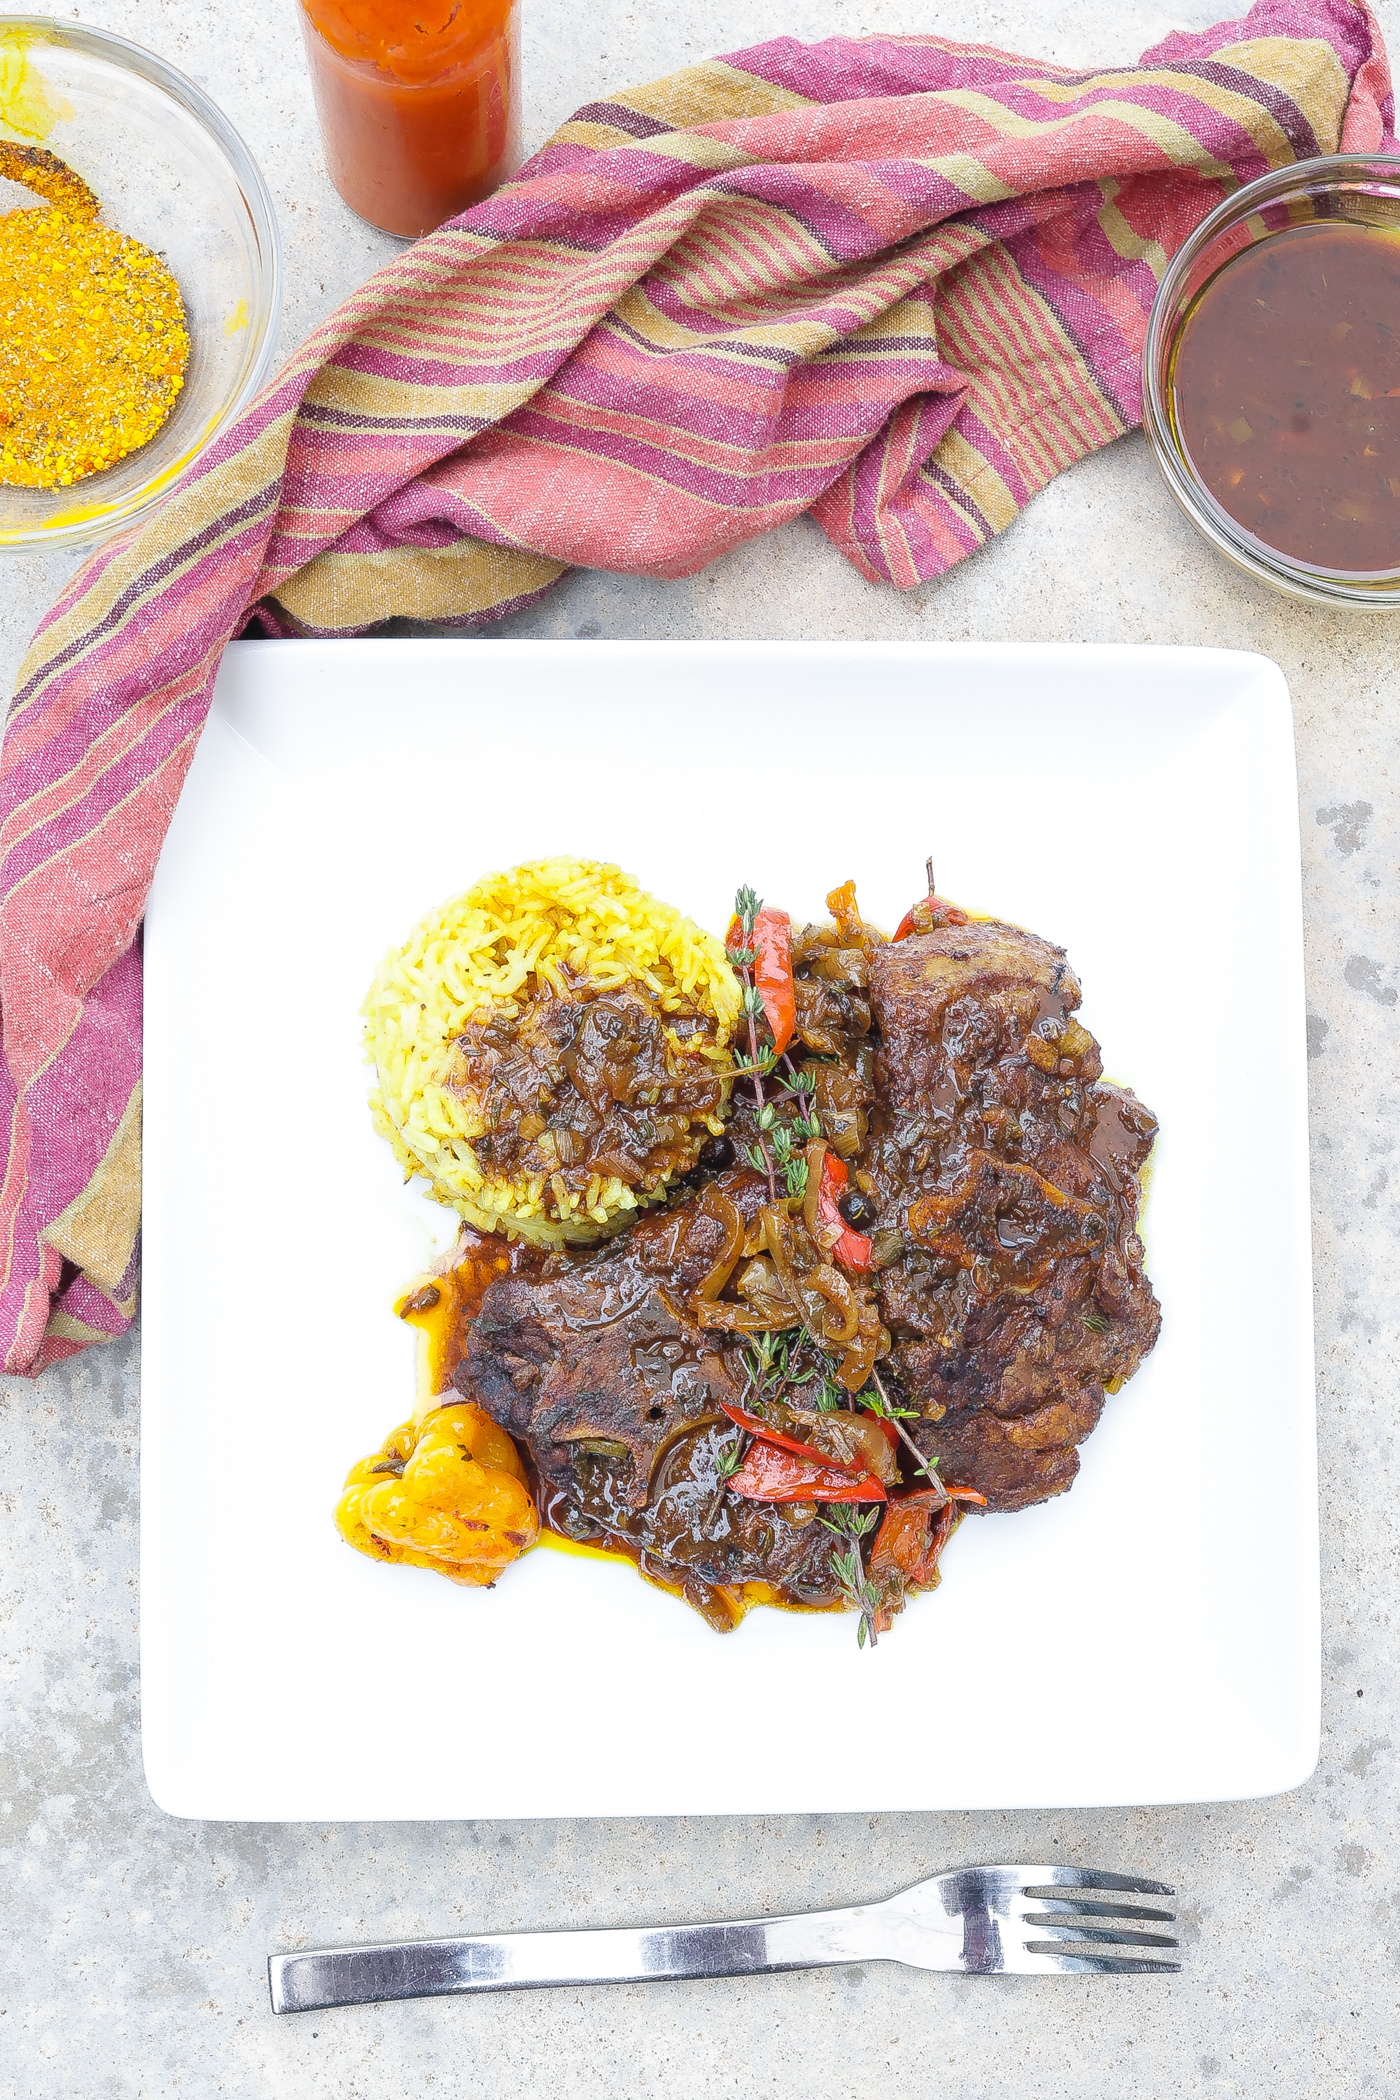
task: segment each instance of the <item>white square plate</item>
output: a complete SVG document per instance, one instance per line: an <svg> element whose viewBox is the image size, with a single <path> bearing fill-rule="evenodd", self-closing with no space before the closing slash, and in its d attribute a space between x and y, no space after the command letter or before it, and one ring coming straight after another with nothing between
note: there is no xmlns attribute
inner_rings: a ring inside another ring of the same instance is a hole
<svg viewBox="0 0 1400 2100"><path fill-rule="evenodd" d="M1278 1792L1311 1772L1319 1742L1319 1608L1300 872L1291 709L1281 672L1256 655L1160 649L411 641L234 645L161 861L147 921L142 1657L145 1766L155 1800L172 1813L218 1819L385 1818L1005 1807L1194 1800ZM921 889L929 851L945 893L1066 945L1110 1075L1131 1084L1162 1122L1144 1234L1164 1322L1157 1352L1106 1409L1072 1493L1029 1512L967 1521L946 1554L943 1587L911 1604L876 1652L858 1652L852 1618L759 1611L726 1637L625 1568L537 1549L486 1593L355 1556L330 1522L345 1470L412 1411L414 1338L390 1309L397 1291L452 1235L452 1217L409 1188L370 1125L357 1009L379 956L425 909L494 867L559 850L618 860L650 889L719 930L740 880L800 915L819 916L827 887L853 874L866 915L891 926Z"/></svg>

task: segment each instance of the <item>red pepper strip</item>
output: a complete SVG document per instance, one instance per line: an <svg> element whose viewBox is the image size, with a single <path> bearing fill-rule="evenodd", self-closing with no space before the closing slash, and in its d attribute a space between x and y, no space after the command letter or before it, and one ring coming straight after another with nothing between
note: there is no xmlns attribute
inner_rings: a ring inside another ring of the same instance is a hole
<svg viewBox="0 0 1400 2100"><path fill-rule="evenodd" d="M959 925L969 923L968 914L945 900L934 897L918 899L918 905L905 914L892 936L892 941L898 941L916 932L917 928L913 911L926 903L941 913L941 920L943 924Z"/></svg>
<svg viewBox="0 0 1400 2100"><path fill-rule="evenodd" d="M848 1269L861 1273L869 1272L873 1259L873 1245L869 1237L847 1226L839 1211L838 1198L848 1181L846 1162L829 1149L822 1155L822 1168L817 1203L817 1216L821 1224L839 1229L840 1237L831 1249L835 1260Z"/></svg>
<svg viewBox="0 0 1400 2100"><path fill-rule="evenodd" d="M933 1488L916 1489L891 1499L876 1534L869 1561L870 1576L878 1582L897 1569L913 1587L931 1587L937 1582L939 1560L957 1519L957 1502L971 1500L985 1503L985 1497L967 1488L949 1487L946 1501L942 1500L941 1491Z"/></svg>
<svg viewBox="0 0 1400 2100"><path fill-rule="evenodd" d="M775 1055L785 1051L792 1039L797 1016L791 955L789 914L775 909L763 909L757 914L749 947L756 953L753 974L773 1040ZM737 916L731 922L725 941L729 949L746 947L741 923Z"/></svg>
<svg viewBox="0 0 1400 2100"><path fill-rule="evenodd" d="M870 1556L870 1572L875 1581L896 1569L908 1581L918 1584L926 1576L932 1543L931 1527L936 1521L935 1513L916 1497L905 1496L890 1502L878 1528Z"/></svg>
<svg viewBox="0 0 1400 2100"><path fill-rule="evenodd" d="M729 1488L747 1499L763 1502L813 1501L828 1502L886 1502L885 1487L871 1476L855 1478L826 1461L818 1465L791 1452L755 1440L738 1470L728 1481Z"/></svg>
<svg viewBox="0 0 1400 2100"><path fill-rule="evenodd" d="M862 1467L848 1463L773 1428L766 1421L738 1405L721 1400L719 1404L730 1419L757 1439L826 1468L835 1468L847 1476L861 1475Z"/></svg>

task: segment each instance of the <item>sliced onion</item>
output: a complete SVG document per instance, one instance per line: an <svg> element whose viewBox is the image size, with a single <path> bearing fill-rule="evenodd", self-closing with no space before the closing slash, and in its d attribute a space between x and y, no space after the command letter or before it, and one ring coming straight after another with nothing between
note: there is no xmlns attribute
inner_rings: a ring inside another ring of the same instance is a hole
<svg viewBox="0 0 1400 2100"><path fill-rule="evenodd" d="M822 1163L827 1148L824 1140L817 1138L810 1142L805 1150L807 1173L802 1216L808 1232L815 1236L818 1222L818 1205L821 1191Z"/></svg>
<svg viewBox="0 0 1400 2100"><path fill-rule="evenodd" d="M726 1235L719 1254L693 1295L699 1301L714 1301L726 1284L744 1249L746 1227L741 1214L731 1198L711 1184L705 1190L698 1208L716 1218Z"/></svg>
<svg viewBox="0 0 1400 2100"><path fill-rule="evenodd" d="M842 1346L854 1340L859 1330L861 1309L849 1282L832 1264L824 1264L813 1272L810 1280L812 1287L835 1308L841 1317L841 1325L833 1326L829 1318L823 1320L823 1337L832 1346Z"/></svg>

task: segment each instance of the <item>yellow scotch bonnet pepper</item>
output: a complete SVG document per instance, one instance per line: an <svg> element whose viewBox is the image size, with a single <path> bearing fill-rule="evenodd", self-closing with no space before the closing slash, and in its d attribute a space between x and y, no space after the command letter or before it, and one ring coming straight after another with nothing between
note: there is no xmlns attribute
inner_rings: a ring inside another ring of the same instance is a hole
<svg viewBox="0 0 1400 2100"><path fill-rule="evenodd" d="M539 1518L514 1442L478 1405L454 1401L394 1430L378 1452L357 1463L350 1471L334 1517L342 1537L358 1550L376 1559L435 1570L463 1584L488 1585L538 1538Z"/></svg>

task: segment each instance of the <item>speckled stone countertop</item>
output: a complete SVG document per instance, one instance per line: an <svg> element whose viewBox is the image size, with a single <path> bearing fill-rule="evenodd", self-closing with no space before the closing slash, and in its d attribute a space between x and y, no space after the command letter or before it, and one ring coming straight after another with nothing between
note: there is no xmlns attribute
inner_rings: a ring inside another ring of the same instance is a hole
<svg viewBox="0 0 1400 2100"><path fill-rule="evenodd" d="M802 520L679 584L580 573L501 632L550 636L948 638L1217 644L1266 652L1287 675L1297 720L1309 983L1319 1436L1322 1466L1325 1699L1321 1762L1312 1781L1288 1797L1241 1805L1064 1813L304 1827L203 1825L172 1821L153 1808L142 1780L138 1660L139 1334L29 1382L0 1382L0 2100L443 2093L909 2096L956 2090L962 2100L1158 2100L1185 2095L1337 2100L1400 2090L1400 1907L1394 1750L1400 1546L1396 1509L1397 1163L1397 830L1400 826L1400 624L1294 608L1238 579L1211 556L1171 507L1139 436L1066 473L1003 538L941 582L902 596L866 583ZM1182 1888L1190 1966L1180 1978L986 1983L873 1966L758 1980L447 2001L278 2021L269 2016L264 1964L271 1947L561 1923L614 1924L744 1915L861 1900L962 1860L1048 1858L1131 1865ZM1200 0L1169 16L1146 0L722 0L702 13L524 0L528 144L604 91L783 31L806 37L897 28L976 38L1070 64L1125 63L1169 28L1212 19ZM394 248L350 217L324 179L292 0L92 0L83 17L157 48L215 95L259 156L277 201L287 262L286 349ZM0 668L8 691L28 635L70 560L8 556L0 567ZM1191 1040L1189 988L1164 987L1163 1024ZM1224 1114L1249 1114L1249 1073L1230 1073ZM371 1699L394 1658L369 1658L355 1696ZM1391 49L1400 52L1400 0L1380 0Z"/></svg>

